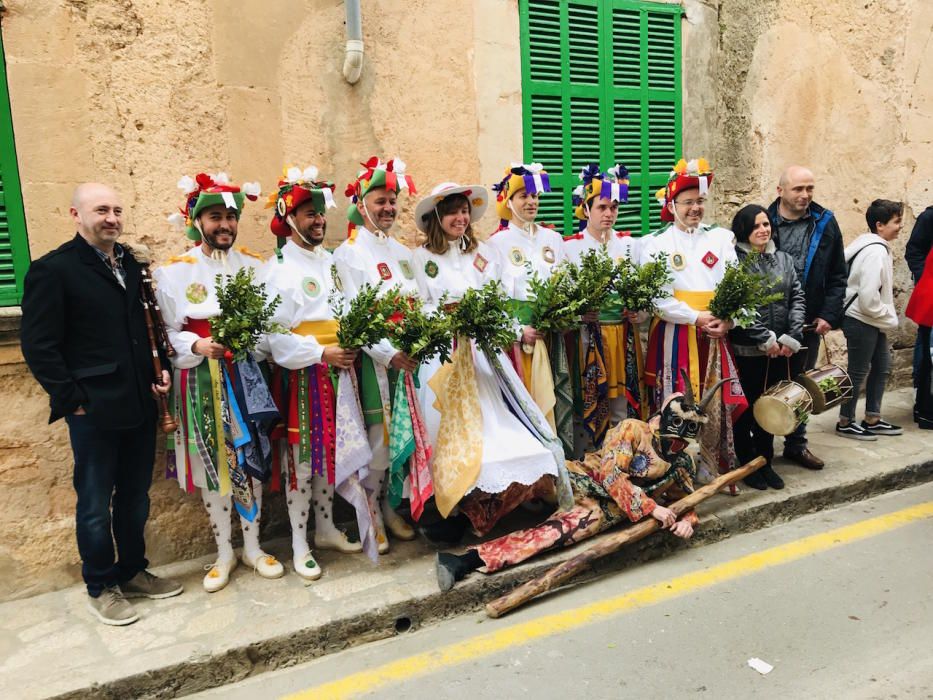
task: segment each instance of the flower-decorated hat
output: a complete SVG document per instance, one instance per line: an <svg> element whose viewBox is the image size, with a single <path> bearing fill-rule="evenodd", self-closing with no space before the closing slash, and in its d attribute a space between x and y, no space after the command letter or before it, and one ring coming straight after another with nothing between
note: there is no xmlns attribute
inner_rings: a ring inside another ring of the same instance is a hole
<svg viewBox="0 0 933 700"><path fill-rule="evenodd" d="M195 178L185 175L176 184L185 194L185 205L168 217L168 221L181 230L185 230L187 238L196 242L201 242L201 234L194 224L198 216L205 208L216 205L223 205L236 211L237 220L241 217L244 198L254 201L259 197L261 189L258 182L249 182L239 186L231 184L226 172L213 175L198 173Z"/></svg>
<svg viewBox="0 0 933 700"><path fill-rule="evenodd" d="M583 183L574 190L572 201L575 207L574 212L576 218L582 221L588 218L585 205L597 196L610 201L627 202L629 185L628 172L627 168L618 164L608 170L604 173L599 170L598 164L592 162L581 171L580 178Z"/></svg>
<svg viewBox="0 0 933 700"><path fill-rule="evenodd" d="M351 203L348 208L347 215L351 228L364 225L364 219L361 210L363 198L373 189L383 187L389 191L398 192L404 188L412 195L416 194L415 184L410 176L405 173L406 164L397 157L384 163L375 155L362 164L363 168L355 180L347 185L344 195L351 199Z"/></svg>
<svg viewBox="0 0 933 700"><path fill-rule="evenodd" d="M496 204L496 213L505 226L512 217L512 212L508 205L508 201L519 191L525 190L529 193L551 192L548 174L540 163L522 164L513 162L505 172L505 176L500 182L493 185L492 189L497 193Z"/></svg>
<svg viewBox="0 0 933 700"><path fill-rule="evenodd" d="M713 173L707 160L703 158L688 161L680 159L670 174L667 185L656 192L656 197L661 205L661 220L665 222L673 222L674 218L667 205L682 190L698 188L701 196L705 196L713 179Z"/></svg>
<svg viewBox="0 0 933 700"><path fill-rule="evenodd" d="M463 194L470 203L470 222L474 223L483 216L488 205L489 197L487 189L481 185L469 185L461 186L456 183L448 182L437 185L430 194L419 201L415 210L415 225L421 232L426 232L427 222L435 213L437 205L447 197L458 194Z"/></svg>
<svg viewBox="0 0 933 700"><path fill-rule="evenodd" d="M318 169L312 165L302 170L296 167L287 167L278 183L278 189L270 194L265 208L275 207L275 212L269 226L273 234L280 238L288 237L293 232L288 219L298 207L310 200L316 213L324 214L327 208L335 208L336 204L333 195L335 186L332 182L318 181Z"/></svg>

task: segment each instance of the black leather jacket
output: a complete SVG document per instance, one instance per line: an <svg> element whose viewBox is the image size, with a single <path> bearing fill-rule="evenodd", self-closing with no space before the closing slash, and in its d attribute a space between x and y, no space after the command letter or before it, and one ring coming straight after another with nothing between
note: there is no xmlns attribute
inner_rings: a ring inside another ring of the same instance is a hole
<svg viewBox="0 0 933 700"><path fill-rule="evenodd" d="M796 341L795 351L802 341L806 305L804 293L797 277L793 259L787 254L777 250L770 240L765 250L751 269L774 279L773 291L783 293L783 299L759 308L757 322L749 328L734 328L729 335L735 353L739 355L764 355L764 349L785 335ZM748 244L739 242L735 248L740 261L752 250ZM785 343L793 347L795 343Z"/></svg>

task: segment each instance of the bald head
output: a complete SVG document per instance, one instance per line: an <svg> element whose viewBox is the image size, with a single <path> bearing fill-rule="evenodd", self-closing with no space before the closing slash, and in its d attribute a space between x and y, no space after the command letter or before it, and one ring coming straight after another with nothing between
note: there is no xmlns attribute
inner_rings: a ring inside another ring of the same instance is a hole
<svg viewBox="0 0 933 700"><path fill-rule="evenodd" d="M123 208L118 194L109 186L99 183L83 183L74 189L70 211L78 233L92 245L109 253L122 231Z"/></svg>
<svg viewBox="0 0 933 700"><path fill-rule="evenodd" d="M777 188L779 199L779 213L785 218L792 220L798 219L805 215L812 203L815 186L815 180L812 171L802 166L792 165L781 174Z"/></svg>

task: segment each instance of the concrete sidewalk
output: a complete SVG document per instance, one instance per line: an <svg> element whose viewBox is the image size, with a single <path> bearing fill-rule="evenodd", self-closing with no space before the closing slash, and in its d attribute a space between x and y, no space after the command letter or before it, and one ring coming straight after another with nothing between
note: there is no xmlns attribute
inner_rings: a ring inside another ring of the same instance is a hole
<svg viewBox="0 0 933 700"><path fill-rule="evenodd" d="M422 541L399 543L375 567L362 555L320 554L325 576L307 585L290 571L283 579L267 581L240 565L226 590L208 596L199 585L207 559L164 567L156 573L182 578L187 590L182 596L164 601L135 601L143 619L127 628L112 628L96 622L87 610L83 586L0 604L0 686L9 698L70 697L177 697L317 657L350 646L402 633L432 621L473 609L581 550L568 549L493 576L473 575L445 596L438 593L434 575L434 548ZM700 531L688 545L668 537L654 537L601 562L591 576L618 570L683 546L698 546L803 514L933 479L933 433L908 428L906 435L866 444L834 436L835 412L812 418L810 434L812 450L828 462L827 469L815 473L777 460L776 467L787 483L785 490L760 492L744 488L738 497L716 496L702 505ZM912 391L900 390L885 396L886 419L911 426ZM290 562L289 543L281 540L268 548L284 561Z"/></svg>

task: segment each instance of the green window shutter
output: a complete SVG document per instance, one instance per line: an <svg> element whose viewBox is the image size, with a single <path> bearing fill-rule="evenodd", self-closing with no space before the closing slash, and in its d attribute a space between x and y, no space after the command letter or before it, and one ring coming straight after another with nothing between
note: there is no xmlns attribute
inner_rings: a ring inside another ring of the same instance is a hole
<svg viewBox="0 0 933 700"><path fill-rule="evenodd" d="M524 143L525 159L542 163L549 173L553 192L542 198L539 220L556 226L565 236L577 230L571 209L571 190L579 184L578 173L588 162L598 162L605 169L619 162L629 168L631 181L628 203L621 205L617 227L640 235L660 226L659 207L653 193L665 184L672 165L682 156L681 33L681 6L637 0L520 0Z"/></svg>
<svg viewBox="0 0 933 700"><path fill-rule="evenodd" d="M16 306L22 301L23 281L29 262L29 254L24 213L13 136L11 115L2 40L0 35L0 306Z"/></svg>

